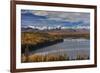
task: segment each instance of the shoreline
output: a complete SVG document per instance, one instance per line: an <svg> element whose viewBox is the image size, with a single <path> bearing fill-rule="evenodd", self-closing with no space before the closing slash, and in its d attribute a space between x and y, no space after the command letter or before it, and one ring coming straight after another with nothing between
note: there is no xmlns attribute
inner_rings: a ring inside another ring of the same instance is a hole
<svg viewBox="0 0 100 73"><path fill-rule="evenodd" d="M21 52L24 53L25 53L25 49L28 45L28 51L33 51L38 49L47 47L55 44L60 43L64 41L64 39L59 39L52 41L48 41L41 43L35 44L37 45L29 44L21 44Z"/></svg>

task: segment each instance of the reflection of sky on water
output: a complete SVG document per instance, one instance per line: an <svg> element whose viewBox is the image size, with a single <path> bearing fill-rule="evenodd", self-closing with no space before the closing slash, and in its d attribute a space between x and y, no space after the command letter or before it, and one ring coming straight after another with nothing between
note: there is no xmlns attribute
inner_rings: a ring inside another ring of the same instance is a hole
<svg viewBox="0 0 100 73"><path fill-rule="evenodd" d="M90 40L82 39L76 39L70 40L72 39L66 39L64 42L60 43L50 46L43 48L37 50L32 52L32 53L37 54L55 54L53 53L60 54L67 54L73 58L75 58L78 53L82 54L83 53L87 55L91 54L90 53Z"/></svg>

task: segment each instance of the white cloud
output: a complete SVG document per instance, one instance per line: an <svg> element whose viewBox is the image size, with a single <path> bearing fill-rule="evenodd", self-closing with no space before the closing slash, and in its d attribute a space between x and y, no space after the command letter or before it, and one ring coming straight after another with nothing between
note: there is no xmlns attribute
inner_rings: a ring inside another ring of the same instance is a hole
<svg viewBox="0 0 100 73"><path fill-rule="evenodd" d="M43 16L47 16L49 14L45 11L31 11L33 14Z"/></svg>

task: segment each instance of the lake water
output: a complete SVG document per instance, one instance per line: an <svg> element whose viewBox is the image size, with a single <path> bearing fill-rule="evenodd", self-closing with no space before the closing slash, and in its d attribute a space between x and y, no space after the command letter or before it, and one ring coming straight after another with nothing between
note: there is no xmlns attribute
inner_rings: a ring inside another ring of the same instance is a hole
<svg viewBox="0 0 100 73"><path fill-rule="evenodd" d="M78 54L84 54L88 56L90 56L90 40L86 39L72 39L68 38L70 39L64 39L64 41L60 43L56 44L43 48L33 51L32 53L37 54L41 54L39 55L43 54L41 55L50 54L67 54L70 58L71 59L75 59Z"/></svg>

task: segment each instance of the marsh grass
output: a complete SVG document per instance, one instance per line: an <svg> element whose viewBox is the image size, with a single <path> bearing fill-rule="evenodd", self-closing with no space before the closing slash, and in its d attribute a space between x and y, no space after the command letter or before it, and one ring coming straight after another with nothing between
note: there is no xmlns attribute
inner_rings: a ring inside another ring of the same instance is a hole
<svg viewBox="0 0 100 73"><path fill-rule="evenodd" d="M70 57L68 55L64 54L63 55L61 54L62 55L54 54L49 54L45 55L35 54L29 56L25 56L23 53L21 60L23 63L32 62L43 62L56 61L67 61L72 60L74 59L70 59ZM88 60L89 58L89 56L85 54L77 54L76 58L74 60Z"/></svg>
<svg viewBox="0 0 100 73"><path fill-rule="evenodd" d="M55 61L60 61L69 60L69 58L66 54L62 55L49 54L47 55L38 55L35 54L31 55L27 57L24 55L22 55L22 62L42 62Z"/></svg>
<svg viewBox="0 0 100 73"><path fill-rule="evenodd" d="M49 41L54 41L58 39L62 39L60 37L48 34L49 33L37 32L22 32L21 35L21 44L29 44L38 45L36 44L41 43Z"/></svg>
<svg viewBox="0 0 100 73"><path fill-rule="evenodd" d="M85 60L89 59L89 56L85 54L77 54L76 60Z"/></svg>

